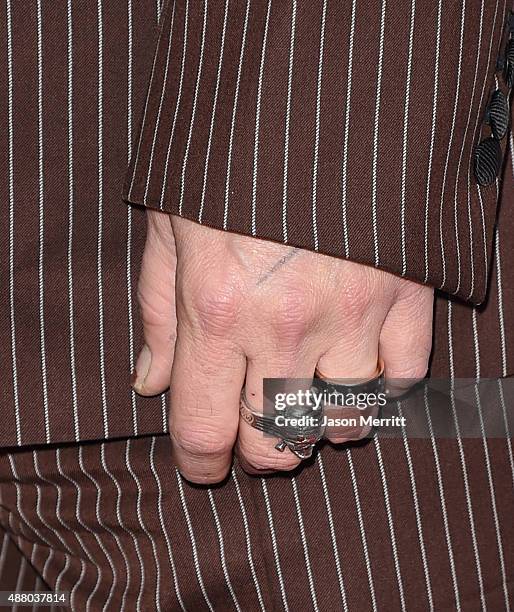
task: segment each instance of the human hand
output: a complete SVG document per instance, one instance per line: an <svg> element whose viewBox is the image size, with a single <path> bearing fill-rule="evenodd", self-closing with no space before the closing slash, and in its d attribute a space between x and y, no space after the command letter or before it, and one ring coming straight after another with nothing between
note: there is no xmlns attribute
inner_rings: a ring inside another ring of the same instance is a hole
<svg viewBox="0 0 514 612"><path fill-rule="evenodd" d="M282 454L274 448L275 441L254 429L239 417L239 399L243 385L254 406L262 407L263 377L311 378L316 367L330 378L369 378L375 374L379 353L385 364L385 379L404 379L407 385L425 376L431 346L433 289L374 268L284 245L212 229L175 216L169 218L166 228L162 213L149 211L149 233L140 284L140 294L148 344L152 353L151 368L143 386L135 389L142 393L164 391L170 369L171 394L170 429L175 460L182 474L192 482L211 483L222 480L230 468L234 447L244 465L251 470L291 470L300 460L287 449ZM171 343L171 331L175 324L171 278L175 262L176 244L176 294L177 336L174 358ZM337 440L360 438L368 432L359 430ZM159 323L154 326L155 339L150 332L153 315ZM150 220L155 214L161 218L156 224Z"/></svg>

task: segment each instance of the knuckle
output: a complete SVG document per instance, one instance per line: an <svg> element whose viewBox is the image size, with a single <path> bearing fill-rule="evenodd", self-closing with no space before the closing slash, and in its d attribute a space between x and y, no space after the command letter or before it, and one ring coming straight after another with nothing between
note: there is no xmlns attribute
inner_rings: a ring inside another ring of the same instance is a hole
<svg viewBox="0 0 514 612"><path fill-rule="evenodd" d="M365 276L349 275L344 281L342 288L341 299L341 305L346 317L357 322L362 320L371 306L373 298L373 292Z"/></svg>
<svg viewBox="0 0 514 612"><path fill-rule="evenodd" d="M388 377L402 382L402 386L410 386L425 378L428 370L428 363L426 359L420 359L420 360L408 362L401 366L389 370Z"/></svg>
<svg viewBox="0 0 514 612"><path fill-rule="evenodd" d="M240 297L236 288L233 284L226 282L216 283L212 282L200 288L192 297L192 309L196 318L204 332L212 336L224 336L232 329L236 322L238 315L240 301Z"/></svg>
<svg viewBox="0 0 514 612"><path fill-rule="evenodd" d="M273 326L279 338L284 342L295 345L299 344L308 333L312 326L313 320L313 312L308 295L296 289L285 289L276 299L273 305L271 318Z"/></svg>
<svg viewBox="0 0 514 612"><path fill-rule="evenodd" d="M219 458L231 453L232 449L232 442L224 436L218 431L181 426L170 433L173 444L186 455Z"/></svg>

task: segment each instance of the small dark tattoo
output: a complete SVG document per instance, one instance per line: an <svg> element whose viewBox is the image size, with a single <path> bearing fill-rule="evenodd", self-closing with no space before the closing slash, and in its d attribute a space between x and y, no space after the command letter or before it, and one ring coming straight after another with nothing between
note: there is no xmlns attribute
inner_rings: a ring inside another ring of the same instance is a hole
<svg viewBox="0 0 514 612"><path fill-rule="evenodd" d="M282 257L264 274L259 278L256 284L258 286L262 284L268 280L276 271L287 263L291 259L298 254L302 250L299 248L293 248L291 251Z"/></svg>

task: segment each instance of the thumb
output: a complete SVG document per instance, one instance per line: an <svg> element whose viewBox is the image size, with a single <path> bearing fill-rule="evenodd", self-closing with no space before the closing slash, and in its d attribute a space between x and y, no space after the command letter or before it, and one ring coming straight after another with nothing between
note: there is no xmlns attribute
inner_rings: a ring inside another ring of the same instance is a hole
<svg viewBox="0 0 514 612"><path fill-rule="evenodd" d="M161 212L147 210L147 234L138 286L138 297L143 325L144 345L139 354L131 380L132 387L138 394L149 396L163 392L169 385L176 337L175 282L176 258L175 243L169 215Z"/></svg>

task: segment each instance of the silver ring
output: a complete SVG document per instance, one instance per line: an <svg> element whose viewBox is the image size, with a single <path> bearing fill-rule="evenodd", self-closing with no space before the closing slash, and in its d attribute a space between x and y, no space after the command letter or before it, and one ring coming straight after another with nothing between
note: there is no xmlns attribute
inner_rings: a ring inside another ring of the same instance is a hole
<svg viewBox="0 0 514 612"><path fill-rule="evenodd" d="M276 415L267 415L259 412L252 407L247 398L245 388L241 390L240 403L240 415L250 426L262 432L276 437L279 439L275 447L278 451L283 452L286 447L298 457L303 460L311 457L315 446L323 436L324 431L323 420L323 409L314 411L310 407L307 413L304 408L301 414L289 415L292 417L304 416L313 420L313 423L305 427L287 425L283 426L278 425L276 421Z"/></svg>

